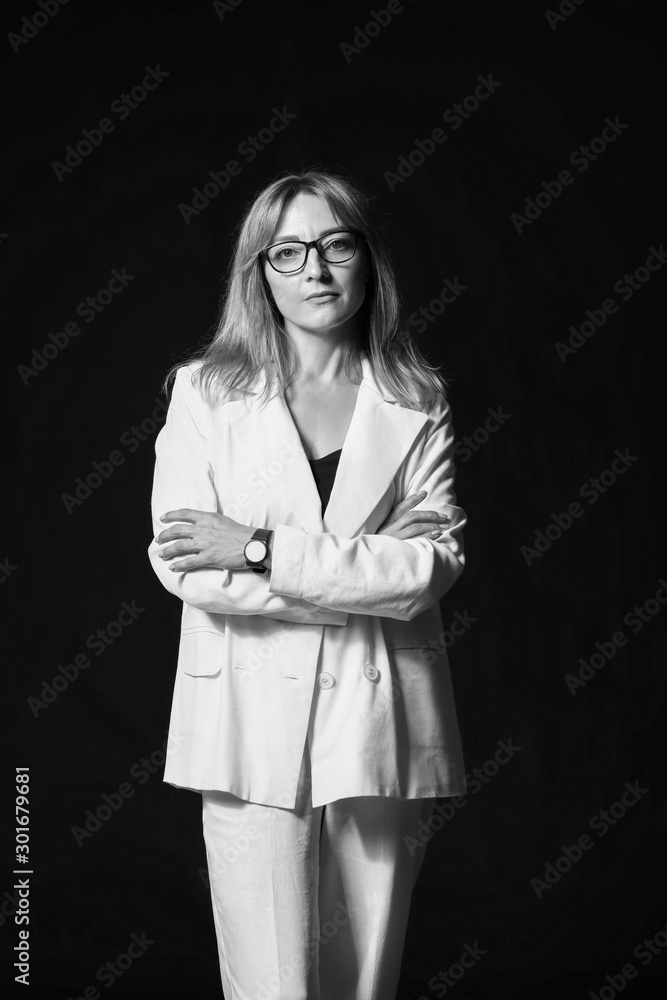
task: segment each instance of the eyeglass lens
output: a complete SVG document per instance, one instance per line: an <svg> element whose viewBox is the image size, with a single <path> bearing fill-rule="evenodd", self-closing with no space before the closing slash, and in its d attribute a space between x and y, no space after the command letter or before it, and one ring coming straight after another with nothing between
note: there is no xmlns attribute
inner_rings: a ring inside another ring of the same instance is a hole
<svg viewBox="0 0 667 1000"><path fill-rule="evenodd" d="M326 261L332 263L341 263L353 258L356 248L356 239L355 234L345 231L324 236L317 244L318 253ZM269 248L267 254L269 261L274 268L284 273L297 270L305 264L307 248L303 242L282 242Z"/></svg>

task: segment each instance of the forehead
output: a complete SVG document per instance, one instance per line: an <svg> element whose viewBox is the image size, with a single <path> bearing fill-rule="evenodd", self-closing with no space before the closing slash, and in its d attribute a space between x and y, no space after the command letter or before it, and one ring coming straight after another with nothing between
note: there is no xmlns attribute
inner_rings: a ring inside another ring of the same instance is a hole
<svg viewBox="0 0 667 1000"><path fill-rule="evenodd" d="M273 237L294 236L310 239L315 239L324 231L336 225L340 222L327 202L321 197L309 193L301 192L288 201L283 208Z"/></svg>

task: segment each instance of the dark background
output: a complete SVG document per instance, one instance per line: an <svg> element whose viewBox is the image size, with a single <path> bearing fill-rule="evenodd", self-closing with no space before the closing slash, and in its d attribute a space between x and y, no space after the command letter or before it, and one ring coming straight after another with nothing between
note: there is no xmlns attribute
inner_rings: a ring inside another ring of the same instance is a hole
<svg viewBox="0 0 667 1000"><path fill-rule="evenodd" d="M522 749L432 838L414 900L398 1000L440 996L427 983L476 942L487 954L447 993L458 998L590 997L632 961L639 975L622 987L627 1000L658 995L667 969L665 950L644 966L632 950L667 927L664 851L663 610L650 613L636 634L622 619L654 596L667 572L658 493L663 425L664 272L658 271L625 302L612 288L667 238L664 211L664 37L658 30L660 3L586 0L552 30L542 3L409 3L356 55L341 51L380 3L246 0L226 13L208 2L68 3L15 52L7 36L41 8L29 1L2 7L5 205L0 219L4 313L7 496L1 597L6 611L4 674L10 680L4 746L3 990L12 983L13 767L31 766L31 988L19 995L67 999L96 984L95 970L125 951L134 932L154 942L113 986L114 996L219 997L219 976L201 833L199 796L162 783L160 766L142 772L141 758L159 757L167 732L181 608L153 577L146 555L155 424L150 421L166 370L204 340L214 324L234 228L247 201L279 171L316 165L347 171L375 195L394 253L407 316L437 297L447 278L467 287L415 340L452 378L450 395L457 437L473 433L498 406L511 418L470 456L458 450L458 501L468 512L466 573L442 602L445 627L457 610L477 619L449 650L467 766L480 768L508 738ZM76 314L77 303L107 286L113 267L135 278L39 372L26 378L24 368ZM563 363L554 346L611 296L619 311ZM575 181L519 233L509 217L568 166ZM178 209L233 157L242 172L187 225ZM438 126L449 138L392 192L384 175ZM587 831L595 846L539 898L531 882ZM116 126L61 182L51 165L107 116ZM157 64L170 75L122 122L109 106ZM489 74L502 85L454 132L441 116ZM629 127L581 174L567 159L617 116ZM241 141L268 125L276 107L297 116L251 164L236 152ZM577 499L584 514L529 565L521 550ZM621 628L629 641L572 694L564 679ZM610 466L617 448L637 458L594 505L581 498L580 487ZM648 790L602 838L588 824L619 799L627 781ZM100 656L85 641L133 601L143 610ZM74 830L125 782L133 795L78 845ZM115 450L124 460L69 513L63 499ZM59 669L87 651L91 663L50 703L35 707ZM142 443L125 433L145 420Z"/></svg>

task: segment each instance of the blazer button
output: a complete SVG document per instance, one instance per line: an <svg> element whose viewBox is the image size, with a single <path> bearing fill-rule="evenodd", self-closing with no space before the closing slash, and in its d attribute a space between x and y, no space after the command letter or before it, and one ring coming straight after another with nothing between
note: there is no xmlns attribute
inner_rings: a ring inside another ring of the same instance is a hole
<svg viewBox="0 0 667 1000"><path fill-rule="evenodd" d="M363 670L364 676L370 681L374 681L379 677L379 672L377 668L374 664L370 663L365 663Z"/></svg>
<svg viewBox="0 0 667 1000"><path fill-rule="evenodd" d="M318 679L318 683L321 688L326 689L333 687L335 683L335 678L329 672L324 672L319 675Z"/></svg>

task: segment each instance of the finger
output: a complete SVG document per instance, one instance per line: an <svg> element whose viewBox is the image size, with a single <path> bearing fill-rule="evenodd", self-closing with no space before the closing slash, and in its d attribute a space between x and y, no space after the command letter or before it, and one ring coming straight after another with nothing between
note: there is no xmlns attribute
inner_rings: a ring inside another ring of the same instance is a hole
<svg viewBox="0 0 667 1000"><path fill-rule="evenodd" d="M202 512L187 508L182 508L166 512L159 517L159 520L163 522L185 521L194 523L197 519L197 515Z"/></svg>
<svg viewBox="0 0 667 1000"><path fill-rule="evenodd" d="M172 540L180 538L187 538L192 537L193 528L185 525L187 524L178 524L166 529L158 534L155 539L158 544L163 544Z"/></svg>
<svg viewBox="0 0 667 1000"><path fill-rule="evenodd" d="M191 555L169 564L169 570L175 573L183 572L207 568L208 564L206 556L198 555Z"/></svg>
<svg viewBox="0 0 667 1000"><path fill-rule="evenodd" d="M429 521L443 524L449 521L449 516L441 512L430 510L414 510L401 515L400 520L407 525L412 523Z"/></svg>
<svg viewBox="0 0 667 1000"><path fill-rule="evenodd" d="M422 491L419 493L411 494L395 505L392 511L392 517L399 515L424 499L426 495L426 491Z"/></svg>
<svg viewBox="0 0 667 1000"><path fill-rule="evenodd" d="M169 570L175 573L184 572L194 568L196 568L196 566L192 564L191 559L183 559L169 565Z"/></svg>
<svg viewBox="0 0 667 1000"><path fill-rule="evenodd" d="M408 513L404 517L422 521L433 521L444 522L449 520L449 516L446 513L433 510L416 510Z"/></svg>
<svg viewBox="0 0 667 1000"><path fill-rule="evenodd" d="M408 509L418 503L423 501L427 494L425 490L423 490L416 493L410 495L403 500L398 506L403 506Z"/></svg>
<svg viewBox="0 0 667 1000"><path fill-rule="evenodd" d="M166 560L186 554L197 554L202 550L191 540L187 541L185 540L173 543L158 553L159 558Z"/></svg>
<svg viewBox="0 0 667 1000"><path fill-rule="evenodd" d="M387 519L385 521L383 526L386 527L395 523L412 507L418 503L423 501L426 495L426 491L420 491L422 492L410 495L395 505Z"/></svg>
<svg viewBox="0 0 667 1000"><path fill-rule="evenodd" d="M417 522L406 526L401 532L401 537L406 538L421 536L427 536L435 538L443 534L443 530L439 526L435 529L432 522L422 523Z"/></svg>

